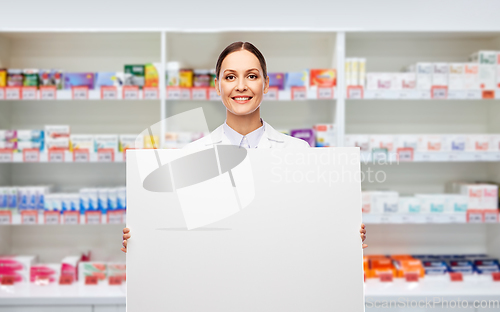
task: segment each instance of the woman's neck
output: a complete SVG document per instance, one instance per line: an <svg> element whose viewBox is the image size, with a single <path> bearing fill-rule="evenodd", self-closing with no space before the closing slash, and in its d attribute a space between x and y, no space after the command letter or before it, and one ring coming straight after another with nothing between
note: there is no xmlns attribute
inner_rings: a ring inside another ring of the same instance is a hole
<svg viewBox="0 0 500 312"><path fill-rule="evenodd" d="M242 135L246 135L261 127L262 125L260 115L260 107L252 113L247 115L236 115L226 110L226 121L227 125L237 132Z"/></svg>

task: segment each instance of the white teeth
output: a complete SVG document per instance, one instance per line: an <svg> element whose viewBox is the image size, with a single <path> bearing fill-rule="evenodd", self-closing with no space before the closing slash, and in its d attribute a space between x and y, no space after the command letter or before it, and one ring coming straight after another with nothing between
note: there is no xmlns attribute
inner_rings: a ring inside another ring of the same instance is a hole
<svg viewBox="0 0 500 312"><path fill-rule="evenodd" d="M250 99L247 97L236 97L235 100L239 101L243 101L248 100Z"/></svg>

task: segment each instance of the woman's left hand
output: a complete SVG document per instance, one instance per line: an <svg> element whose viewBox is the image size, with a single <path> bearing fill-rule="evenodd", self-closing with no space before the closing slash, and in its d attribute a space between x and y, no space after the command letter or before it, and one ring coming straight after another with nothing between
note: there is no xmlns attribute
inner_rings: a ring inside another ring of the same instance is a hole
<svg viewBox="0 0 500 312"><path fill-rule="evenodd" d="M363 242L365 241L366 237L366 232L365 225L363 224L361 224L360 234L362 241ZM368 245L363 243L361 248L365 249L364 248L368 247Z"/></svg>

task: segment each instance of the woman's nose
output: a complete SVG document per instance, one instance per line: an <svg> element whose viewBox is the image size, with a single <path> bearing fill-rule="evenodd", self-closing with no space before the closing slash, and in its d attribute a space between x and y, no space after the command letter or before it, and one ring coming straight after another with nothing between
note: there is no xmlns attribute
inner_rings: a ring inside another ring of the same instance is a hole
<svg viewBox="0 0 500 312"><path fill-rule="evenodd" d="M244 80L239 80L239 81L236 87L236 90L242 92L242 91L246 91L247 89L247 88L246 84Z"/></svg>

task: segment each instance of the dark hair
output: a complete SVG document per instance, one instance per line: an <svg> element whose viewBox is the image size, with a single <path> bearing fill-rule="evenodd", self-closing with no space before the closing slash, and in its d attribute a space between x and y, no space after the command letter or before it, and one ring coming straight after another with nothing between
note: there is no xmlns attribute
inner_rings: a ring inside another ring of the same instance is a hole
<svg viewBox="0 0 500 312"><path fill-rule="evenodd" d="M220 54L216 64L216 78L219 79L220 69L221 71L221 65L224 59L230 54L237 51L245 50L250 52L256 56L260 63L263 73L264 79L267 78L267 68L265 59L263 55L252 43L239 41L232 43L225 48Z"/></svg>

